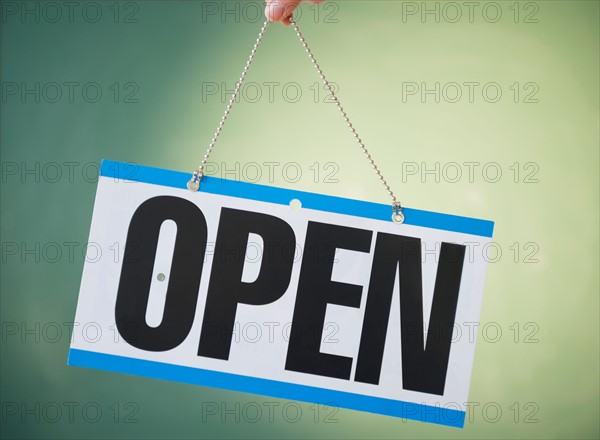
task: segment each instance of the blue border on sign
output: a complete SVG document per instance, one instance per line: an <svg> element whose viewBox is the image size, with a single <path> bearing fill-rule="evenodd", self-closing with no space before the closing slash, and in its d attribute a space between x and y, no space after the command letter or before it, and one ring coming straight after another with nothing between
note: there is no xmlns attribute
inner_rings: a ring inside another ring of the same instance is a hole
<svg viewBox="0 0 600 440"><path fill-rule="evenodd" d="M464 427L465 412L458 410L364 395L290 383L196 368L119 356L70 348L68 364L72 366L86 367L179 382L263 395L278 398L296 400L414 420L460 428Z"/></svg>
<svg viewBox="0 0 600 440"><path fill-rule="evenodd" d="M287 205L294 199L300 200L304 208L349 215L391 222L391 206L387 205L351 199L243 182L212 177L203 177L201 184L201 192L209 193L266 202ZM107 160L103 160L101 165L100 176L112 178L118 181L132 181L171 187L187 190L187 185L192 173L181 172ZM450 231L486 237L492 237L494 225L493 221L472 218L407 208L403 208L405 219L404 224Z"/></svg>

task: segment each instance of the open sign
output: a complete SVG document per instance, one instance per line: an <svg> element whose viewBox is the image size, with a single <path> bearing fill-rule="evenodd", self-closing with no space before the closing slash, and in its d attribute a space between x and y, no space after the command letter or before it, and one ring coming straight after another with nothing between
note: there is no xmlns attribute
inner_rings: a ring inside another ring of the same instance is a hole
<svg viewBox="0 0 600 440"><path fill-rule="evenodd" d="M107 337L92 341L80 340L72 342L68 364L103 369L324 404L454 426L463 426L474 351L474 341L455 337L454 326L478 321L484 284L486 259L467 251L475 245L485 246L491 239L493 222L409 209L405 209L406 221L401 226L392 222L390 206L206 177L198 194L187 191L188 174L103 161L89 240L105 250L120 244L119 258L98 258L85 264L75 321L99 323L100 327L117 328L119 338ZM240 338L240 329L250 326L259 330ZM267 333L260 329L282 329L281 338ZM302 209L292 209L289 205L291 200L300 200Z"/></svg>

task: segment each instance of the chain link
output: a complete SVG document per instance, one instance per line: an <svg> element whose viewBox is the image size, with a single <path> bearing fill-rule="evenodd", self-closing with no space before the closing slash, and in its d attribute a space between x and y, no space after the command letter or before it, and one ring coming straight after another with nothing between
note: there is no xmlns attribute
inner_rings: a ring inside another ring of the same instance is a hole
<svg viewBox="0 0 600 440"><path fill-rule="evenodd" d="M233 93L227 105L224 113L219 123L215 133L199 167L194 172L192 178L188 183L188 188L192 191L198 191L199 189L201 180L204 174L204 169L210 155L220 135L224 125L228 117L232 107L236 100L242 84L254 59L255 54L270 23L270 21L266 20L263 25L253 47L249 57L244 67L240 77L236 85Z"/></svg>
<svg viewBox="0 0 600 440"><path fill-rule="evenodd" d="M336 95L333 88L325 76L314 55L308 45L295 20L291 19L290 22L318 73L323 83L351 131L356 141L392 200L392 220L397 223L404 223L404 218L401 205L388 183L382 174L368 150L354 127ZM197 191L200 186L200 182L204 174L204 168L221 132L227 118L236 99L247 73L270 22L267 20L263 25L233 93L210 144L199 167L194 171L192 179L188 183L188 188L192 191Z"/></svg>

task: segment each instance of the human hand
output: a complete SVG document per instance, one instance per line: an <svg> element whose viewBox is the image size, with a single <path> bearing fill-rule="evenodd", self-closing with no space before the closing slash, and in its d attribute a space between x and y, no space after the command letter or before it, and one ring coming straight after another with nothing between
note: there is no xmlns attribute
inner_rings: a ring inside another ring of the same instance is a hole
<svg viewBox="0 0 600 440"><path fill-rule="evenodd" d="M325 0L266 0L265 14L268 20L275 22L279 22L287 26L290 24L293 12L299 5L303 1L308 1L312 3L321 3Z"/></svg>

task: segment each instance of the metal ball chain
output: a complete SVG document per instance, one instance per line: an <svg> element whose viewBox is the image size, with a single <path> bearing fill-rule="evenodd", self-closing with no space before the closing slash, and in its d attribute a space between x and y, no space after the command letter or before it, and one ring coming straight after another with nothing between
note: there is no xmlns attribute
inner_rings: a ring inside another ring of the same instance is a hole
<svg viewBox="0 0 600 440"><path fill-rule="evenodd" d="M200 186L200 182L204 174L204 169L210 155L216 143L230 112L232 107L236 100L242 84L254 59L256 52L271 21L266 20L263 25L253 47L249 57L244 67L240 77L236 85L233 93L228 103L215 133L199 167L194 172L192 178L188 183L188 189L192 191L198 191Z"/></svg>
<svg viewBox="0 0 600 440"><path fill-rule="evenodd" d="M360 147L381 182L386 189L393 202L392 205L392 218L395 222L400 223L404 222L404 217L402 213L400 203L376 164L369 151L364 144L350 120L346 112L334 92L334 90L325 76L315 57L298 27L296 22L292 19L290 22L318 73L329 93Z"/></svg>
<svg viewBox="0 0 600 440"><path fill-rule="evenodd" d="M400 203L376 164L369 151L364 144L334 92L334 90L325 76L313 53L310 49L296 22L292 18L290 22L318 73L325 86L364 154L381 182L392 199L392 220L397 223L404 223L404 217ZM197 191L200 186L200 182L203 176L204 168L218 138L225 122L236 99L242 84L245 78L259 46L270 22L267 20L263 25L246 64L239 79L214 136L204 156L202 163L194 173L192 178L188 183L188 188L193 191Z"/></svg>

